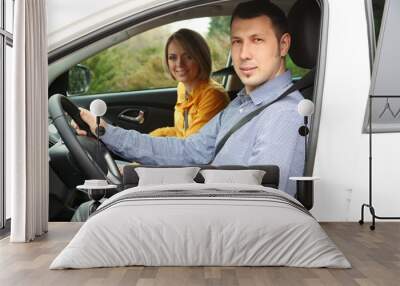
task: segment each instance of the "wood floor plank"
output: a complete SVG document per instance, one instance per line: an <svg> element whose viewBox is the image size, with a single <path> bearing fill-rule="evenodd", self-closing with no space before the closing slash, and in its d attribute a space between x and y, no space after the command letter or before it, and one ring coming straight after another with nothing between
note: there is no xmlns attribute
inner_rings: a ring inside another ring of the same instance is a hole
<svg viewBox="0 0 400 286"><path fill-rule="evenodd" d="M360 226L356 223L320 223L330 237L343 252L352 264L353 269L315 269L280 267L145 267L141 266L74 270L62 270L52 271L47 268L56 256L68 243L82 225L78 223L50 223L49 233L29 244L19 243L9 243L8 239L0 240L0 286L17 285L39 285L64 286L81 285L85 286L96 285L176 286L184 285L205 286L218 286L222 285L237 286L297 285L312 286L328 285L365 286L400 286L400 222L379 222L375 231L370 231L367 225Z"/></svg>

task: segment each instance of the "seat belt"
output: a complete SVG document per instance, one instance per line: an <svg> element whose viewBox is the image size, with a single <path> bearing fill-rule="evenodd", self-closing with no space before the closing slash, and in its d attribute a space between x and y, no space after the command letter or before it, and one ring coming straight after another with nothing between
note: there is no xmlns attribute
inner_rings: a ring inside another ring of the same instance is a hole
<svg viewBox="0 0 400 286"><path fill-rule="evenodd" d="M298 90L300 91L306 88L311 87L314 83L315 73L315 69L313 68L302 78L296 82L275 100L251 112L238 121L225 135L218 143L216 149L214 157L215 158L219 152L231 135L256 116L269 106L295 91Z"/></svg>

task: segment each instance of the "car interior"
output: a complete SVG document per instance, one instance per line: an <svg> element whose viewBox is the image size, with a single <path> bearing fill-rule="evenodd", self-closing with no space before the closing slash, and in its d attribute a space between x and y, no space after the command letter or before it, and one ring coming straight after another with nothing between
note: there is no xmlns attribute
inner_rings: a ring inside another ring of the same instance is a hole
<svg viewBox="0 0 400 286"><path fill-rule="evenodd" d="M83 91L90 83L90 71L79 63L108 48L112 47L145 31L177 21L203 17L220 16L229 16L239 1L204 1L204 3L171 11L156 10L148 12L147 17L134 15L130 19L96 33L67 47L50 52L49 57L49 171L50 180L49 221L69 221L77 207L88 199L87 194L74 188L86 179L104 178L107 173L109 179L116 184L122 184L122 177L114 161L123 159L111 153L102 145L99 156L98 144L93 137L83 138L75 134L67 119L62 122L53 119L62 117L66 113L79 124L80 120L78 106L88 109L91 102L98 98L104 100L109 108L104 118L110 124L147 133L159 127L173 125L173 110L176 99L176 88L165 88L81 95L68 95L70 71L76 68L86 82L82 84ZM310 70L302 79L293 79L302 83L300 90L305 98L315 101L314 83L318 72L318 54L320 42L320 32L321 10L317 1L297 0L274 1L287 13L292 40L290 56L297 66ZM224 87L232 99L243 85L234 73L229 54L226 67L213 72L215 76L223 77Z"/></svg>

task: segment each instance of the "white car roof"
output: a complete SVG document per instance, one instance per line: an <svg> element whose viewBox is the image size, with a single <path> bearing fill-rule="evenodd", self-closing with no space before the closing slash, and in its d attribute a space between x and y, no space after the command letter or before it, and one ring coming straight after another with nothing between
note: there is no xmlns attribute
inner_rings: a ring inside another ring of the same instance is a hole
<svg viewBox="0 0 400 286"><path fill-rule="evenodd" d="M51 51L61 46L93 31L131 15L145 11L150 8L165 4L174 0L47 0L48 30L48 50Z"/></svg>

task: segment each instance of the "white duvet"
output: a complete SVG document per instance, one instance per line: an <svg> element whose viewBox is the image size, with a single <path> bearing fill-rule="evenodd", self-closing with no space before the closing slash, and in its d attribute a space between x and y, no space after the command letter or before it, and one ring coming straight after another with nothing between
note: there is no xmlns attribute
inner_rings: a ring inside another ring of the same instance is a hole
<svg viewBox="0 0 400 286"><path fill-rule="evenodd" d="M281 266L349 268L350 264L326 234L315 219L306 211L289 202L298 203L295 199L278 190L261 186L230 184L181 184L173 185L137 187L126 190L117 194L103 203L98 210L81 228L72 240L50 265L50 269L106 267L136 265L155 266L204 266L208 265L221 266ZM205 194L209 192L212 196L183 196L177 195L170 197L134 197L149 193L175 191ZM252 196L250 190L268 192L267 198ZM223 197L215 196L215 192L226 192L233 194ZM242 194L235 197L235 193Z"/></svg>

